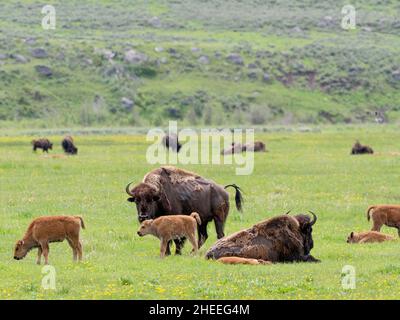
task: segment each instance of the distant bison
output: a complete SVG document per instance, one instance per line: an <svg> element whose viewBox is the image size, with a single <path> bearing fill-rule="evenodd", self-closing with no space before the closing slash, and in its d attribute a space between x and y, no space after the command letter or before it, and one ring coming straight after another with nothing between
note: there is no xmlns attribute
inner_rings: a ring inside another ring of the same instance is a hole
<svg viewBox="0 0 400 320"><path fill-rule="evenodd" d="M360 145L362 144L358 141L356 141L352 148L351 153L352 155L363 154L373 154L374 152L372 148L368 146Z"/></svg>
<svg viewBox="0 0 400 320"><path fill-rule="evenodd" d="M398 234L400 238L400 205L375 205L369 207L367 211L367 218L369 222L372 218L373 225L371 230L379 232L382 226L385 225L389 227L393 227L398 229Z"/></svg>
<svg viewBox="0 0 400 320"><path fill-rule="evenodd" d="M243 150L243 151L252 152L266 152L266 147L265 143L264 143L260 141L257 141L253 143L248 143L244 145Z"/></svg>
<svg viewBox="0 0 400 320"><path fill-rule="evenodd" d="M174 134L169 134L171 135L165 135L162 140L162 144L168 149L171 149L176 152L179 153L180 150L182 146L179 142L178 137L178 136Z"/></svg>
<svg viewBox="0 0 400 320"><path fill-rule="evenodd" d="M37 152L35 151L38 149L42 149L43 151L48 153L48 150L52 150L53 145L48 139L44 138L36 140L34 140L30 143L33 145L33 151Z"/></svg>
<svg viewBox="0 0 400 320"><path fill-rule="evenodd" d="M128 201L136 204L138 218L140 222L166 215L176 215L178 214L189 215L193 212L197 212L201 219L201 223L198 227L199 236L198 243L199 249L208 237L207 230L207 226L210 221L214 221L218 238L224 237L224 225L228 216L229 210L229 194L225 189L229 187L235 188L236 192L235 198L237 210L241 211L242 201L242 197L240 188L234 184L223 187L211 180L202 177L194 173L185 170L170 166L163 166L146 174L142 182L131 189L130 184L126 187L126 191L129 196ZM177 253L179 255L182 243L175 241L177 248ZM169 254L169 248L167 248L167 254Z"/></svg>
<svg viewBox="0 0 400 320"><path fill-rule="evenodd" d="M243 151L243 146L242 144L233 142L230 147L227 148L221 151L221 155L229 155L233 154L240 153Z"/></svg>
<svg viewBox="0 0 400 320"><path fill-rule="evenodd" d="M283 215L271 218L261 222L248 229L243 230L221 239L216 242L206 253L206 258L211 259L219 259L223 257L236 257L250 259L255 259L274 263L279 262L320 262L309 253L313 247L312 228L318 218L312 213L313 217L312 221L309 216L301 214L293 217L288 215Z"/></svg>
<svg viewBox="0 0 400 320"><path fill-rule="evenodd" d="M394 240L394 237L375 231L369 231L365 232L361 232L359 233L351 232L347 240L347 243L365 243L382 242L387 241Z"/></svg>
<svg viewBox="0 0 400 320"><path fill-rule="evenodd" d="M78 153L78 149L75 147L73 139L71 136L65 136L62 142L62 147L64 151L66 154L75 155Z"/></svg>

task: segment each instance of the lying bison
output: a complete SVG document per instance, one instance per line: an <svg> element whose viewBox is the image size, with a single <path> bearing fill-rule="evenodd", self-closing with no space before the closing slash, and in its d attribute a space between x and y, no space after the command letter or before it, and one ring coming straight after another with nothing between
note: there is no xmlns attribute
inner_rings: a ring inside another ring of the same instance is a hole
<svg viewBox="0 0 400 320"><path fill-rule="evenodd" d="M48 150L52 150L53 145L48 139L42 138L43 139L34 140L30 143L33 145L33 150L35 153L37 149L42 149L43 152L47 152L48 154Z"/></svg>
<svg viewBox="0 0 400 320"><path fill-rule="evenodd" d="M255 259L272 262L320 262L309 253L313 247L312 228L318 218L312 212L313 220L311 220L309 216L301 214L293 217L288 215L277 216L261 222L248 229L240 231L225 238L219 240L207 251L206 256L209 259L219 259L222 257L235 257Z"/></svg>
<svg viewBox="0 0 400 320"><path fill-rule="evenodd" d="M252 152L267 152L266 147L265 143L264 143L260 141L257 141L253 143L248 143L243 146L243 151Z"/></svg>
<svg viewBox="0 0 400 320"><path fill-rule="evenodd" d="M352 148L351 153L352 155L365 154L373 154L374 152L372 148L371 147L362 145L359 141L356 141Z"/></svg>
<svg viewBox="0 0 400 320"><path fill-rule="evenodd" d="M71 136L65 136L62 142L62 147L64 151L66 154L75 155L78 153L78 149L75 147L73 139Z"/></svg>
<svg viewBox="0 0 400 320"><path fill-rule="evenodd" d="M230 187L235 188L236 192L235 200L237 209L241 212L242 206L242 197L240 188L234 184L223 187L210 180L204 178L194 173L170 166L166 166L153 170L144 177L143 182L130 189L130 184L126 187L126 191L130 197L127 201L136 203L139 222L165 215L175 215L180 214L189 215L193 212L199 213L201 219L201 223L198 227L199 237L199 249L208 237L207 230L207 225L210 221L214 220L218 239L224 237L224 225L228 215L229 209L229 193L223 189ZM184 241L175 241L176 247L176 252L179 254Z"/></svg>
<svg viewBox="0 0 400 320"><path fill-rule="evenodd" d="M243 145L241 143L237 143L233 142L230 147L227 148L221 151L221 155L229 155L233 154L240 153L243 151Z"/></svg>
<svg viewBox="0 0 400 320"><path fill-rule="evenodd" d="M169 134L171 135L165 135L162 140L162 144L168 149L171 149L176 152L179 153L180 150L182 146L179 142L178 140L178 136L174 134Z"/></svg>

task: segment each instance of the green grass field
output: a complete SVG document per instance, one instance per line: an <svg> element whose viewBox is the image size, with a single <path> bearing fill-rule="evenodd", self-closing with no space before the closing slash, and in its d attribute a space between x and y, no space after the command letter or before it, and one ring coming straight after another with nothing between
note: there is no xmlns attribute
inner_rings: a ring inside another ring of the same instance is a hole
<svg viewBox="0 0 400 320"><path fill-rule="evenodd" d="M369 127L329 127L311 132L274 132L257 135L257 139L265 140L270 153L255 155L255 168L252 176L236 176L233 166L190 165L184 167L222 184L237 183L245 192L245 209L242 215L232 208L225 229L227 235L260 221L291 209L296 213L312 210L318 214L319 219L314 229L315 246L311 254L323 261L319 264L278 264L271 266L231 266L205 260L204 253L216 240L214 225L209 225L209 238L196 257L189 255L191 247L187 244L183 255L167 257L163 262L159 257L159 241L151 236L140 238L135 234L138 228L135 207L126 201L125 185L132 180L140 181L146 172L156 167L148 165L145 158L147 143L142 135L76 136L79 156L57 159L46 158L40 153L34 154L30 148L31 136L14 135L0 138L0 279L0 299L329 299L398 299L400 269L399 242L365 245L347 245L346 238L351 231L369 230L370 226L366 219L365 210L372 203L400 203L400 183L397 178L400 173L400 133L396 126ZM71 250L66 242L50 245L50 262L57 270L56 290L43 290L41 268L35 264L36 252L32 251L23 261L13 261L13 248L15 241L21 238L31 220L42 215L83 215L87 226L82 235L84 250L84 263L73 263ZM344 290L341 285L342 267L349 264L356 268L356 290ZM373 147L377 153L372 156L349 156L352 143L358 138ZM49 137L57 144L52 154L61 154L60 136ZM382 231L397 236L397 230L385 227Z"/></svg>

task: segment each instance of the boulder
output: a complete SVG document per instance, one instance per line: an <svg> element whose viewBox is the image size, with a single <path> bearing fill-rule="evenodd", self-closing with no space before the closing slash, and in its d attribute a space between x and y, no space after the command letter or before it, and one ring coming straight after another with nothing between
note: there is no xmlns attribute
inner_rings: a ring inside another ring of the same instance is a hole
<svg viewBox="0 0 400 320"><path fill-rule="evenodd" d="M147 61L148 61L148 56L143 53L138 52L135 50L131 49L125 53L124 58L125 62L132 64L141 64Z"/></svg>
<svg viewBox="0 0 400 320"><path fill-rule="evenodd" d="M48 56L48 54L46 50L42 48L35 48L31 50L31 53L32 57L41 59L43 58L47 58Z"/></svg>
<svg viewBox="0 0 400 320"><path fill-rule="evenodd" d="M41 75L47 77L51 77L53 74L52 70L48 67L43 65L37 65L36 67L35 65L35 70Z"/></svg>
<svg viewBox="0 0 400 320"><path fill-rule="evenodd" d="M134 101L128 98L124 97L121 100L121 104L125 109L129 111L133 109L134 105Z"/></svg>
<svg viewBox="0 0 400 320"><path fill-rule="evenodd" d="M227 55L227 60L232 63L238 65L244 65L244 61L242 57L238 54L234 53Z"/></svg>
<svg viewBox="0 0 400 320"><path fill-rule="evenodd" d="M210 62L210 61L209 57L204 55L205 56L201 56L198 60L199 63L204 64L209 64Z"/></svg>

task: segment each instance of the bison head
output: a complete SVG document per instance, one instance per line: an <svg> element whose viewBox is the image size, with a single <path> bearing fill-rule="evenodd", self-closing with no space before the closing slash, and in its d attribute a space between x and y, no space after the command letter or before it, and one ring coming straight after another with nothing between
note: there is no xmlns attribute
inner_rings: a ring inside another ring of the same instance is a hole
<svg viewBox="0 0 400 320"><path fill-rule="evenodd" d="M313 242L312 233L312 227L315 223L317 221L317 217L314 213L310 211L310 212L313 216L313 220L311 220L309 216L303 214L297 215L294 217L298 220L300 227L300 229L303 239L304 255L308 255L312 249L314 244Z"/></svg>
<svg viewBox="0 0 400 320"><path fill-rule="evenodd" d="M163 191L157 190L153 187L145 183L141 183L135 187L131 190L129 189L131 182L126 188L127 194L131 196L128 200L130 202L135 202L137 209L139 222L142 222L146 220L155 218L160 208L167 213L171 210L171 207L167 197Z"/></svg>
<svg viewBox="0 0 400 320"><path fill-rule="evenodd" d="M15 246L14 253L14 259L19 260L23 259L27 254L29 250L28 249L25 245L25 242L22 240L18 240Z"/></svg>

